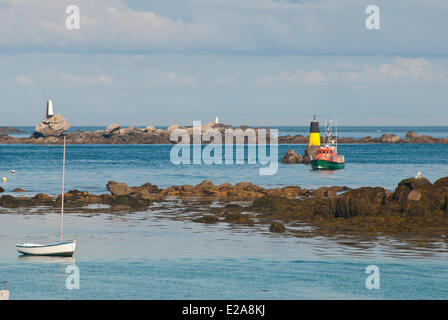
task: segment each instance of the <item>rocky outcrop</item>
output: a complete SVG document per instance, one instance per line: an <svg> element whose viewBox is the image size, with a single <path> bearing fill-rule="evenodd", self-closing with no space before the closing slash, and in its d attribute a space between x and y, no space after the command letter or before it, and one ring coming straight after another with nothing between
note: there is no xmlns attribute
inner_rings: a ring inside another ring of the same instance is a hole
<svg viewBox="0 0 448 320"><path fill-rule="evenodd" d="M118 124L112 124L108 126L107 127L104 131L103 135L107 138L110 138L112 135L117 134L118 134L120 129L120 125Z"/></svg>
<svg viewBox="0 0 448 320"><path fill-rule="evenodd" d="M113 196L121 196L126 195L136 197L140 197L149 200L161 200L165 199L165 195L161 193L161 190L157 186L147 183L141 186L135 187L130 187L125 183L120 183L113 181L109 181L106 186Z"/></svg>
<svg viewBox="0 0 448 320"><path fill-rule="evenodd" d="M420 135L413 132L408 132L404 138L394 134L384 134L377 138L372 137L368 136L357 139L350 137L338 137L337 142L342 144L365 143L433 143L448 144L448 138L439 138L433 137L426 135ZM302 135L292 136L288 135L279 137L278 144L305 144L309 142L309 138ZM321 141L323 141L324 137L321 137Z"/></svg>
<svg viewBox="0 0 448 320"><path fill-rule="evenodd" d="M294 150L288 150L284 155L281 160L282 163L288 164L292 164L301 163L308 164L313 160L316 158L317 150L318 150L320 146L312 145L306 147L303 157L295 152Z"/></svg>
<svg viewBox="0 0 448 320"><path fill-rule="evenodd" d="M401 140L400 136L393 134L384 134L380 136L379 141L382 143L399 143Z"/></svg>
<svg viewBox="0 0 448 320"><path fill-rule="evenodd" d="M431 143L446 143L446 139L447 141L448 139L441 138L437 138L426 135L420 135L416 133L411 131L406 134L405 138L405 142L412 143L424 143L422 144Z"/></svg>
<svg viewBox="0 0 448 320"><path fill-rule="evenodd" d="M320 146L312 145L310 145L306 147L303 158L303 163L309 164L307 163L309 163L316 158L317 150L318 150Z"/></svg>
<svg viewBox="0 0 448 320"><path fill-rule="evenodd" d="M0 129L0 134L5 134L12 133L14 134L21 133L23 132L19 129L13 127L7 126L1 126Z"/></svg>
<svg viewBox="0 0 448 320"><path fill-rule="evenodd" d="M127 195L132 192L132 189L125 183L120 183L113 181L109 181L106 186L107 186L107 188L111 193L114 196Z"/></svg>
<svg viewBox="0 0 448 320"><path fill-rule="evenodd" d="M282 233L286 231L286 227L281 223L277 222L270 224L269 231L271 232L278 233Z"/></svg>
<svg viewBox="0 0 448 320"><path fill-rule="evenodd" d="M166 131L169 135L177 129L179 129L179 125L175 124L170 126L169 126Z"/></svg>
<svg viewBox="0 0 448 320"><path fill-rule="evenodd" d="M376 215L384 204L386 197L386 190L380 187L362 187L362 188L351 190L346 192L336 199L334 213L335 217L350 218L350 217L361 216Z"/></svg>
<svg viewBox="0 0 448 320"><path fill-rule="evenodd" d="M106 204L109 208L100 208L101 212L116 212L145 210L155 201L172 201L171 197L181 198L184 209L177 218L190 214L188 220L203 223L214 223L225 222L233 224L268 224L271 232L301 233L294 226L312 225L313 232L330 233L380 233L415 232L448 232L448 177L441 178L433 184L423 177L403 179L392 193L380 187L364 187L353 189L337 186L320 188L316 190L309 190L294 186L282 188L266 189L248 182L242 182L234 185L227 183L216 185L209 180L205 180L194 186L187 185L173 186L163 189L149 183L140 186L130 187L124 183L110 181L107 186L111 194L94 195L84 191L70 190L64 196L67 209L75 208L76 212L89 212L93 210L88 204ZM8 195L0 196L0 208L14 208L44 206L59 208L61 197L53 198L44 194L39 194L34 197L15 197ZM236 204L234 199L238 200L251 200L251 204L245 205ZM197 206L188 206L191 201L203 201ZM215 206L216 202L228 204L224 206Z"/></svg>
<svg viewBox="0 0 448 320"><path fill-rule="evenodd" d="M296 153L295 151L291 149L292 150L288 150L282 158L281 161L283 163L293 164L298 163L302 163L303 161L302 157L301 155Z"/></svg>
<svg viewBox="0 0 448 320"><path fill-rule="evenodd" d="M152 126L148 126L144 128L132 127L123 128L118 124L111 124L104 130L67 132L66 136L68 144L175 144L180 142L181 139L171 138L171 134L177 129L184 129L190 136L190 143L192 143L193 127L187 126L171 125L166 130L158 129ZM62 136L70 127L68 120L63 118L59 113L54 116L44 120L36 126L35 131L31 137L25 138L20 138L9 136L8 133L20 133L5 126L0 128L0 144L62 144L63 141ZM359 139L355 139L350 137L339 137L336 142L344 144L361 143L448 143L448 138L437 138L424 135L419 135L413 132L407 132L405 139L393 134L383 134L380 138L364 137ZM234 128L230 125L211 123L201 126L201 132L209 131L212 136L213 131L219 133L222 138L221 143L247 143L251 142L246 135L241 142L234 137L226 141L225 136L225 130L229 129L238 130L240 129L247 134L246 130L252 129L255 134L255 142L259 144L258 137L259 130L265 130L263 127L253 128L243 125L238 128ZM308 137L301 135L292 136L288 135L278 137L278 144L304 144L308 143ZM311 147L303 157L303 163L309 163L313 157L313 147ZM300 159L296 157L285 163L299 163ZM266 130L266 143L270 143L270 131ZM210 137L210 141L201 141L205 144L214 141L214 137Z"/></svg>
<svg viewBox="0 0 448 320"><path fill-rule="evenodd" d="M39 138L58 137L62 136L64 132L69 131L70 125L67 119L63 118L61 114L57 114L49 118L45 119L39 124L35 127L35 131L33 135L35 138Z"/></svg>
<svg viewBox="0 0 448 320"><path fill-rule="evenodd" d="M289 135L285 135L287 136L280 136L278 142L281 144L307 144L308 142L308 137L302 136L304 135L297 135L293 136Z"/></svg>

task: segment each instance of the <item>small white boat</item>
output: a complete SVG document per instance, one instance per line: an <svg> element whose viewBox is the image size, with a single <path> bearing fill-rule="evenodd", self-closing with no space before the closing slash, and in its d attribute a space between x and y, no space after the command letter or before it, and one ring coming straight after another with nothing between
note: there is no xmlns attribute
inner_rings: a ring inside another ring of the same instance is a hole
<svg viewBox="0 0 448 320"><path fill-rule="evenodd" d="M23 244L16 244L17 251L21 253L26 255L49 256L62 256L69 257L73 256L75 249L76 245L76 241L74 240L65 242L46 245L38 244L27 243Z"/></svg>
<svg viewBox="0 0 448 320"><path fill-rule="evenodd" d="M45 245L41 244L26 243L22 244L16 244L17 251L25 255L48 256L62 256L69 257L73 256L75 249L77 241L73 240L62 242L63 228L63 223L64 201L64 180L65 158L66 141L66 137L64 135L63 161L62 168L62 182L61 205L60 225L59 242L57 243Z"/></svg>

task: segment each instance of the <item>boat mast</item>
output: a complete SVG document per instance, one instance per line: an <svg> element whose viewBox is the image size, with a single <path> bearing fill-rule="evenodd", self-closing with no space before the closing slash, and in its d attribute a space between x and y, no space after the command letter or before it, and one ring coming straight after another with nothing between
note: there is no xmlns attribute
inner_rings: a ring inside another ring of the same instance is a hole
<svg viewBox="0 0 448 320"><path fill-rule="evenodd" d="M336 153L338 150L338 126L337 115L335 111L335 118L336 134Z"/></svg>
<svg viewBox="0 0 448 320"><path fill-rule="evenodd" d="M62 185L61 204L61 208L60 227L60 244L62 241L63 225L63 221L64 201L64 183L65 165L65 161L66 141L66 137L64 134L63 150L63 154L62 173Z"/></svg>
<svg viewBox="0 0 448 320"><path fill-rule="evenodd" d="M336 153L338 149L338 132L337 117L335 121L336 133Z"/></svg>

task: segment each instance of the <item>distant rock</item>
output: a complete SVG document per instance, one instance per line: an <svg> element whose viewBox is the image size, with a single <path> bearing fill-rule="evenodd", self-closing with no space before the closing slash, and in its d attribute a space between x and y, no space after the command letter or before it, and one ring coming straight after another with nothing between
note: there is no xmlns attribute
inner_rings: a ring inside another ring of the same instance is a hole
<svg viewBox="0 0 448 320"><path fill-rule="evenodd" d="M5 191L5 189L1 187L0 188L0 193L6 192Z"/></svg>
<svg viewBox="0 0 448 320"><path fill-rule="evenodd" d="M396 143L400 142L401 139L400 136L393 134L382 134L379 139L381 143Z"/></svg>
<svg viewBox="0 0 448 320"><path fill-rule="evenodd" d="M437 143L441 142L443 143L445 139L442 139L433 137L426 135L420 135L414 132L410 131L409 133L408 131L405 137L406 142L413 143Z"/></svg>
<svg viewBox="0 0 448 320"><path fill-rule="evenodd" d="M166 131L169 135L175 130L179 128L179 125L175 124L170 126L169 126Z"/></svg>
<svg viewBox="0 0 448 320"><path fill-rule="evenodd" d="M13 192L25 192L25 190L21 188L16 188L11 191Z"/></svg>
<svg viewBox="0 0 448 320"><path fill-rule="evenodd" d="M120 129L120 125L118 124L111 124L104 130L104 134L102 134L106 137L110 137L115 134L118 134L118 132Z"/></svg>
<svg viewBox="0 0 448 320"><path fill-rule="evenodd" d="M282 163L292 164L299 163L303 163L303 159L301 155L296 153L294 150L290 149L284 155L281 160Z"/></svg>
<svg viewBox="0 0 448 320"><path fill-rule="evenodd" d="M9 133L21 133L23 132L19 129L13 127L7 126L4 126L0 127L0 133L4 134L4 133L8 134Z"/></svg>
<svg viewBox="0 0 448 320"><path fill-rule="evenodd" d="M68 131L70 127L70 123L67 119L63 118L61 114L57 114L52 117L44 120L39 124L35 127L34 138L45 137L43 138L52 137L58 137L62 136L64 132Z"/></svg>

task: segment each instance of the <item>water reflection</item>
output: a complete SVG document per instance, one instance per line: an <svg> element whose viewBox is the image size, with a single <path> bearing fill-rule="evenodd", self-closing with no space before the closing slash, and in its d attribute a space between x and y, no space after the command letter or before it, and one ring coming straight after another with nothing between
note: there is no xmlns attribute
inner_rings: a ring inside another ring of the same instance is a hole
<svg viewBox="0 0 448 320"><path fill-rule="evenodd" d="M20 262L38 264L58 264L62 265L75 264L76 260L75 261L75 257L65 257L45 256L41 256L23 255L19 255L17 258Z"/></svg>

